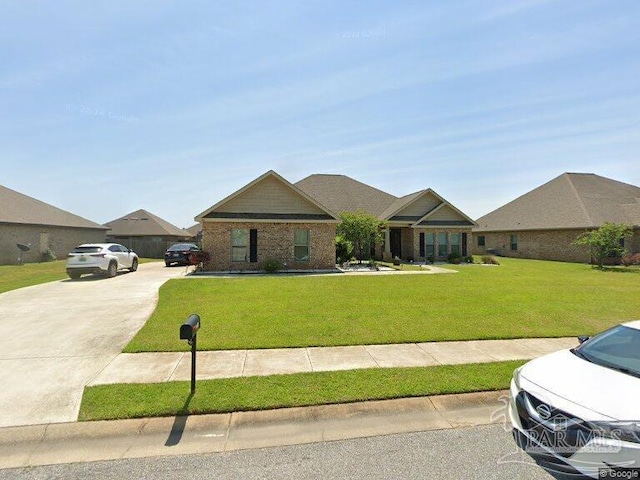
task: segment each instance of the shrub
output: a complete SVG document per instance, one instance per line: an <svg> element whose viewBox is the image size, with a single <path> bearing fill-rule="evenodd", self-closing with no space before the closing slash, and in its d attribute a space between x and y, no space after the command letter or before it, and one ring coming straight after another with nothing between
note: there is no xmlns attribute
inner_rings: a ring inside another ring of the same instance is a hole
<svg viewBox="0 0 640 480"><path fill-rule="evenodd" d="M433 256L428 256L426 259L427 262L433 264L435 260L435 257Z"/></svg>
<svg viewBox="0 0 640 480"><path fill-rule="evenodd" d="M264 269L266 273L274 273L282 269L283 267L283 263L276 259L266 259L263 265L263 269Z"/></svg>
<svg viewBox="0 0 640 480"><path fill-rule="evenodd" d="M500 264L498 260L495 256L489 255L482 255L481 260L482 264L498 265Z"/></svg>
<svg viewBox="0 0 640 480"><path fill-rule="evenodd" d="M474 263L474 259L472 255L470 255L464 258L465 263L472 264Z"/></svg>
<svg viewBox="0 0 640 480"><path fill-rule="evenodd" d="M198 265L202 263L206 263L210 262L210 257L209 253L202 251L195 251L191 253L190 253L188 257L189 264L192 265Z"/></svg>
<svg viewBox="0 0 640 480"><path fill-rule="evenodd" d="M48 249L41 253L41 262L51 262L56 260L57 258L55 254L51 249L52 248L48 248Z"/></svg>
<svg viewBox="0 0 640 480"><path fill-rule="evenodd" d="M623 257L621 260L623 265L627 267L630 266L636 265L640 265L640 253L634 253L636 254L631 254Z"/></svg>
<svg viewBox="0 0 640 480"><path fill-rule="evenodd" d="M461 255L458 253L453 252L448 255L448 262L454 264L460 264L462 259Z"/></svg>

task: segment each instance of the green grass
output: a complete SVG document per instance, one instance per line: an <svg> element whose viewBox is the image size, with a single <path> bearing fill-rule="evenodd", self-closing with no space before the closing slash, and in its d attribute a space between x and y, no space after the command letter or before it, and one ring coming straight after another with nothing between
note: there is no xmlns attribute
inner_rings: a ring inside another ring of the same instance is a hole
<svg viewBox="0 0 640 480"><path fill-rule="evenodd" d="M593 334L621 321L640 319L640 269L614 268L603 271L579 264L501 258L501 266L461 265L453 267L460 273L435 275L301 276L278 275L257 277L182 279L170 280L160 288L158 306L146 324L126 348L127 352L150 351L181 351L185 345L178 339L179 325L192 313L199 313L203 322L198 337L198 348L204 350L374 344L453 340L569 336Z"/></svg>
<svg viewBox="0 0 640 480"><path fill-rule="evenodd" d="M80 421L230 412L340 403L465 392L507 389L513 370L525 362L518 361L485 364L475 364L413 368L371 369L331 372L308 373L198 381L195 395L190 397L190 382L179 382L148 384L121 384L86 387L79 414Z"/></svg>
<svg viewBox="0 0 640 480"><path fill-rule="evenodd" d="M4 265L0 266L0 293L25 287L49 282L62 279L67 277L65 269L66 260L57 260L52 262L34 263L27 263L23 265Z"/></svg>
<svg viewBox="0 0 640 480"><path fill-rule="evenodd" d="M0 265L0 293L35 285L63 279L67 278L65 267L66 263L66 259L49 262L35 263L28 263L21 265ZM156 259L140 259L140 263L156 261L161 261Z"/></svg>

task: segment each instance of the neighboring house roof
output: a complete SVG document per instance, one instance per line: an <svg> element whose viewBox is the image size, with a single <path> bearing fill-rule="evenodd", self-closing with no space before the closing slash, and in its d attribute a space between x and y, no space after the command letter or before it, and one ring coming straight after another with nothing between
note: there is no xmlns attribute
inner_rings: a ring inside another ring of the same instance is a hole
<svg viewBox="0 0 640 480"><path fill-rule="evenodd" d="M390 204L397 200L395 196L357 181L345 175L313 174L299 181L295 185L322 204L333 211L339 213L347 211L351 212L362 210L378 217L388 208Z"/></svg>
<svg viewBox="0 0 640 480"><path fill-rule="evenodd" d="M201 223L198 223L186 229L191 235L196 236L202 233L203 228Z"/></svg>
<svg viewBox="0 0 640 480"><path fill-rule="evenodd" d="M110 229L108 235L112 237L156 236L170 236L187 238L193 236L191 233L172 224L157 216L152 214L144 209L140 209L115 220L105 223Z"/></svg>
<svg viewBox="0 0 640 480"><path fill-rule="evenodd" d="M225 198L197 216L196 221L295 221L309 221L338 222L339 220L336 214L323 205L317 200L273 171L270 170L234 193Z"/></svg>
<svg viewBox="0 0 640 480"><path fill-rule="evenodd" d="M8 188L0 185L0 204L2 207L0 210L0 223L20 224L29 225L42 225L59 227L80 228L101 230L105 230L108 228L96 223L23 194Z"/></svg>
<svg viewBox="0 0 640 480"><path fill-rule="evenodd" d="M478 227L473 232L591 228L597 228L605 222L621 223L640 226L640 188L635 186L590 173L565 173L521 196L477 220Z"/></svg>

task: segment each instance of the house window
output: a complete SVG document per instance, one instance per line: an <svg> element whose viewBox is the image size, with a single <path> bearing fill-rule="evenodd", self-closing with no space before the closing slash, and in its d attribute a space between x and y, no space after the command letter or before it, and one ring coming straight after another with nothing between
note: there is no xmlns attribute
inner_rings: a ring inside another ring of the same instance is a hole
<svg viewBox="0 0 640 480"><path fill-rule="evenodd" d="M442 232L438 233L438 256L441 257L446 257L447 255L447 233L445 232Z"/></svg>
<svg viewBox="0 0 640 480"><path fill-rule="evenodd" d="M294 260L298 262L309 262L310 258L309 251L309 230L294 230Z"/></svg>
<svg viewBox="0 0 640 480"><path fill-rule="evenodd" d="M485 245L485 236L481 235L480 234L477 238L477 245L480 247L484 247Z"/></svg>
<svg viewBox="0 0 640 480"><path fill-rule="evenodd" d="M510 248L512 251L516 251L518 248L518 240L517 235L511 235L510 238Z"/></svg>
<svg viewBox="0 0 640 480"><path fill-rule="evenodd" d="M450 240L451 254L460 255L461 237L460 233L451 233L450 236Z"/></svg>
<svg viewBox="0 0 640 480"><path fill-rule="evenodd" d="M246 262L247 260L248 241L249 231L246 229L233 229L231 232L232 254L232 262Z"/></svg>
<svg viewBox="0 0 640 480"><path fill-rule="evenodd" d="M431 257L435 256L435 235L432 233L426 233L425 236L425 257Z"/></svg>

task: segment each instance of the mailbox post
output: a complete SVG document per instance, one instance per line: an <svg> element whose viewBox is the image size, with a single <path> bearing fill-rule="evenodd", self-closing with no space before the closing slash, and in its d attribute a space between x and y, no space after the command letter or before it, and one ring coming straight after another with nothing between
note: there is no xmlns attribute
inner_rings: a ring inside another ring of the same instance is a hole
<svg viewBox="0 0 640 480"><path fill-rule="evenodd" d="M198 314L192 314L180 327L180 340L186 340L191 347L191 394L195 394L196 384L196 359L197 337L197 333L200 327L200 318Z"/></svg>

